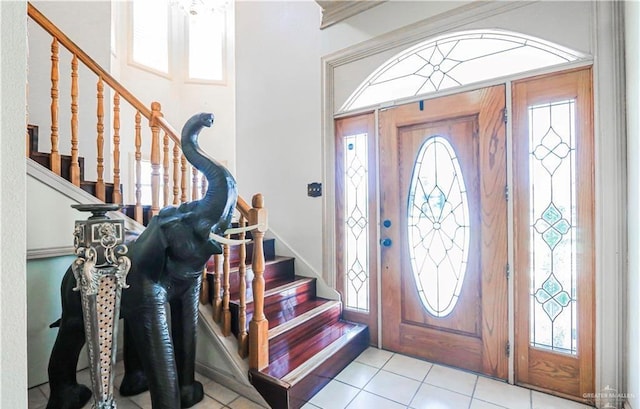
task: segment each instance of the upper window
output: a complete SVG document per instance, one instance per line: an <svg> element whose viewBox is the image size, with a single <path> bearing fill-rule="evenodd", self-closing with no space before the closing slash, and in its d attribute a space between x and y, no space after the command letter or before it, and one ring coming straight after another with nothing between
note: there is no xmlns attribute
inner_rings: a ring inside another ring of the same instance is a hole
<svg viewBox="0 0 640 409"><path fill-rule="evenodd" d="M225 35L226 29L226 11L213 11L189 15L188 34L188 78L191 80L224 81L224 62L226 61L225 48L226 39Z"/></svg>
<svg viewBox="0 0 640 409"><path fill-rule="evenodd" d="M134 63L164 75L179 73L187 80L223 83L225 81L226 67L226 33L227 9L230 3L226 0L193 1L189 0L133 0L132 5L132 48L131 59ZM179 58L183 54L185 59Z"/></svg>
<svg viewBox="0 0 640 409"><path fill-rule="evenodd" d="M133 13L132 61L157 71L167 74L169 73L169 8L166 1L148 0L137 0L133 2Z"/></svg>
<svg viewBox="0 0 640 409"><path fill-rule="evenodd" d="M565 63L585 59L583 55L551 43L525 35L501 31L479 31L475 30L444 35L418 44L396 55L383 64L365 80L339 110L343 112L393 100L431 93L446 89Z"/></svg>

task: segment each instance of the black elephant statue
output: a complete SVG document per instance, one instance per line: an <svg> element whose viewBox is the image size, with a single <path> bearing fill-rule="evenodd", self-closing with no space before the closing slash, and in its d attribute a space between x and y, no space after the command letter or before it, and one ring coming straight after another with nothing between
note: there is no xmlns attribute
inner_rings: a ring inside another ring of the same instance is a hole
<svg viewBox="0 0 640 409"><path fill-rule="evenodd" d="M227 169L199 149L197 138L202 128L213 124L213 114L200 113L189 118L182 131L182 150L187 159L206 176L209 185L203 199L162 209L135 241L128 243L131 266L127 279L129 286L122 291L120 315L124 320L124 358L125 374L120 386L120 395L129 396L149 390L153 409L174 409L191 407L203 399L203 387L195 378L196 331L198 315L198 303L202 271L209 256L223 252L220 243L231 222L237 199L236 182ZM91 398L91 389L76 382L76 368L80 352L85 342L81 297L79 292L73 290L76 281L70 267L63 278L61 287L62 305L62 316L58 323L60 328L51 354L48 369L50 393L47 409L80 409ZM167 303L170 309L170 326L168 322Z"/></svg>

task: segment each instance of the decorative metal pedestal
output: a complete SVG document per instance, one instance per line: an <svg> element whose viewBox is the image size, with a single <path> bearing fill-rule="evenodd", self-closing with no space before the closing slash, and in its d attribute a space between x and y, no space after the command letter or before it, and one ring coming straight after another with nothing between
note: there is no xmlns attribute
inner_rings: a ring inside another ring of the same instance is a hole
<svg viewBox="0 0 640 409"><path fill-rule="evenodd" d="M116 403L113 396L114 371L117 347L117 332L122 288L127 288L126 276L130 268L130 260L125 255L128 249L124 243L124 222L120 220L110 220L105 212L118 210L120 206L112 204L91 204L89 205L72 205L76 210L93 212L87 221L76 221L74 232L75 253L78 257L73 263L72 268L76 281L75 291L81 291L81 296L94 402L92 408L97 409L116 409Z"/></svg>

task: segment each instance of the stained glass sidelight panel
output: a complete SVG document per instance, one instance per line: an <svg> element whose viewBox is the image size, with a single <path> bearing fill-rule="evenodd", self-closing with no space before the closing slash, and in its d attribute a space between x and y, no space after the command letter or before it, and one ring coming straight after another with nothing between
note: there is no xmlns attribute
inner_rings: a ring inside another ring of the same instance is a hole
<svg viewBox="0 0 640 409"><path fill-rule="evenodd" d="M344 202L345 258L345 307L365 312L369 310L369 227L368 194L368 134L347 135L344 139L344 186L345 198Z"/></svg>
<svg viewBox="0 0 640 409"><path fill-rule="evenodd" d="M413 170L408 201L408 234L409 252L415 284L424 308L435 317L444 317L451 313L456 306L465 277L469 250L469 211L465 183L455 151L447 140L439 135L426 140L420 148Z"/></svg>
<svg viewBox="0 0 640 409"><path fill-rule="evenodd" d="M529 127L529 172L531 267L530 276L531 346L577 355L576 278L576 238L575 99L553 103L533 106L528 109Z"/></svg>

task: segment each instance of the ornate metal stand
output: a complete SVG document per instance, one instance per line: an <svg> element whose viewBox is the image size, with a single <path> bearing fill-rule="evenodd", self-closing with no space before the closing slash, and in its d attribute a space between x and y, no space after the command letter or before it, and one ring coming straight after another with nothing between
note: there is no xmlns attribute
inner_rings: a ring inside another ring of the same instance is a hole
<svg viewBox="0 0 640 409"><path fill-rule="evenodd" d="M122 287L127 289L126 276L130 268L130 260L125 255L128 249L124 243L124 222L120 220L110 220L105 212L119 209L119 205L107 204L93 204L89 205L72 205L76 210L93 212L87 221L76 221L74 232L75 253L78 257L73 263L72 268L76 281L75 291L81 292L85 331L89 357L92 387L94 400L93 409L116 409L116 403L113 396L114 371L116 354L118 320Z"/></svg>

